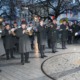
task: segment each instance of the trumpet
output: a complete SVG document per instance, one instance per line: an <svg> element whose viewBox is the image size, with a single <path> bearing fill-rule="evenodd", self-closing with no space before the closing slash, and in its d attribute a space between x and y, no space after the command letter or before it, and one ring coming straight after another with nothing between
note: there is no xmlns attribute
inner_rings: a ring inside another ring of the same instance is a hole
<svg viewBox="0 0 80 80"><path fill-rule="evenodd" d="M16 35L14 31L18 28L13 28L9 30L9 34L12 34L14 37Z"/></svg>
<svg viewBox="0 0 80 80"><path fill-rule="evenodd" d="M32 36L33 34L33 29L31 28L27 28L25 32L27 35Z"/></svg>

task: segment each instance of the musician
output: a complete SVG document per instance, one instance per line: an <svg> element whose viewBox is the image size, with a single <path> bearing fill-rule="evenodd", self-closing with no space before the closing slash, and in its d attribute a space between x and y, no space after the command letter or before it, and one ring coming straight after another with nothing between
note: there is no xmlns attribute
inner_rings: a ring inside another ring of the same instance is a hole
<svg viewBox="0 0 80 80"><path fill-rule="evenodd" d="M52 21L50 19L47 25L47 38L48 48L51 48L51 33L50 28L51 30L51 25Z"/></svg>
<svg viewBox="0 0 80 80"><path fill-rule="evenodd" d="M72 27L72 23L69 23L68 35L68 42L67 40L68 44L71 44L72 42L72 36L73 32Z"/></svg>
<svg viewBox="0 0 80 80"><path fill-rule="evenodd" d="M44 54L45 46L46 35L45 32L46 34L45 30L46 30L44 25L44 21L42 20L41 19L38 27L37 26L37 31L38 43L39 49L41 56L41 58L48 57Z"/></svg>
<svg viewBox="0 0 80 80"><path fill-rule="evenodd" d="M11 30L10 25L7 23L5 26L5 28L2 32L2 37L4 37L4 42L5 40L4 45L4 46L6 53L6 59L9 60L11 55L11 58L15 58L13 55L13 42Z"/></svg>
<svg viewBox="0 0 80 80"><path fill-rule="evenodd" d="M31 49L30 44L30 40L29 36L26 31L27 27L27 25L25 21L21 23L21 28L19 28L16 32L16 34L19 39L19 52L21 55L21 64L24 65L24 63L30 63L29 58L29 53ZM25 58L24 59L24 57L25 57Z"/></svg>
<svg viewBox="0 0 80 80"><path fill-rule="evenodd" d="M15 35L17 34L15 34L18 28L18 26L17 22L14 22L13 27L14 31L13 34L14 46L14 52L18 52L19 42L19 38Z"/></svg>
<svg viewBox="0 0 80 80"><path fill-rule="evenodd" d="M57 23L56 19L54 19L51 25L50 29L51 35L51 39L52 49L52 53L58 52L56 51L57 41L57 25L56 21Z"/></svg>
<svg viewBox="0 0 80 80"><path fill-rule="evenodd" d="M80 30L80 28L77 23L77 22L76 20L72 26L73 34L73 43L77 43L78 39L78 36L74 36L76 35L74 34Z"/></svg>
<svg viewBox="0 0 80 80"><path fill-rule="evenodd" d="M33 51L34 47L34 33L31 34L33 35L29 35L31 42L31 48ZM30 22L29 27L29 29L30 27L33 32L33 26L32 22Z"/></svg>
<svg viewBox="0 0 80 80"><path fill-rule="evenodd" d="M66 45L67 37L67 29L68 29L66 25L66 22L65 19L60 27L61 36L62 48L62 49L66 49Z"/></svg>

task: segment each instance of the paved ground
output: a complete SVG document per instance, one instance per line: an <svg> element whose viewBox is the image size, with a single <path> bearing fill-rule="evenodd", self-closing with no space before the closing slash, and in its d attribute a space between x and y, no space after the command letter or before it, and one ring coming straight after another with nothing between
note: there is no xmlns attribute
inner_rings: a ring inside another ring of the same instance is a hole
<svg viewBox="0 0 80 80"><path fill-rule="evenodd" d="M20 62L20 55L18 54L14 55L16 56L16 59L14 60L12 59L8 61L5 60L5 56L0 59L0 69L2 69L2 73L0 73L0 80L52 80L46 76L41 70L41 65L47 58L48 59L45 63L43 65L43 69L46 73L47 74L52 77L56 78L58 80L80 80L80 70L79 72L80 68L79 66L80 64L80 53L79 55L80 49L80 45L68 45L66 50L64 50L60 49L60 45L58 45L58 51L60 51L55 54L51 53L51 50L50 49L46 49L46 51L45 52L48 57L44 59L40 59L38 53L37 56L38 54L37 59L35 54L34 56L34 53L31 53L30 55L30 59L31 63L29 64L21 65ZM53 57L51 58L49 57ZM49 60L48 58L50 58Z"/></svg>

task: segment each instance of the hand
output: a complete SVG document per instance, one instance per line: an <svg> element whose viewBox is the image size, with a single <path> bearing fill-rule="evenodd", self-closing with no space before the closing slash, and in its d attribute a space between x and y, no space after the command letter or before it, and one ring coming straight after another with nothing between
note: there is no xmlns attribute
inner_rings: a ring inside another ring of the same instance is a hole
<svg viewBox="0 0 80 80"><path fill-rule="evenodd" d="M11 34L11 30L9 30L8 33Z"/></svg>
<svg viewBox="0 0 80 80"><path fill-rule="evenodd" d="M72 29L68 29L71 31L72 31Z"/></svg>
<svg viewBox="0 0 80 80"><path fill-rule="evenodd" d="M23 30L23 34L27 31Z"/></svg>
<svg viewBox="0 0 80 80"><path fill-rule="evenodd" d="M68 30L68 27L65 29Z"/></svg>
<svg viewBox="0 0 80 80"><path fill-rule="evenodd" d="M59 30L62 31L62 29Z"/></svg>
<svg viewBox="0 0 80 80"><path fill-rule="evenodd" d="M14 32L15 30L15 28L12 28L11 31Z"/></svg>
<svg viewBox="0 0 80 80"><path fill-rule="evenodd" d="M76 36L79 34L76 32L75 35Z"/></svg>

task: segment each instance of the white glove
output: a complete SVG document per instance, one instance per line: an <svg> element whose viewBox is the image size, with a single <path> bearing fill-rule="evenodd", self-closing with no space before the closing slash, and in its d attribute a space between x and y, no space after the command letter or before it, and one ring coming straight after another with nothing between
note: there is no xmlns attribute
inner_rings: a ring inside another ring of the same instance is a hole
<svg viewBox="0 0 80 80"><path fill-rule="evenodd" d="M23 34L27 31L23 30Z"/></svg>
<svg viewBox="0 0 80 80"><path fill-rule="evenodd" d="M14 32L15 30L15 28L12 28L11 31Z"/></svg>
<svg viewBox="0 0 80 80"><path fill-rule="evenodd" d="M75 35L76 36L79 34L76 32Z"/></svg>
<svg viewBox="0 0 80 80"><path fill-rule="evenodd" d="M63 29L60 29L61 32Z"/></svg>

